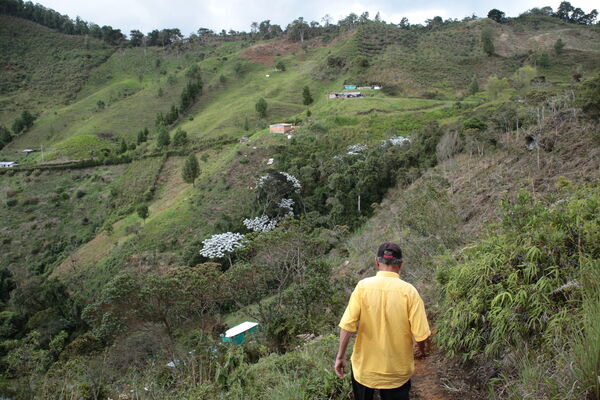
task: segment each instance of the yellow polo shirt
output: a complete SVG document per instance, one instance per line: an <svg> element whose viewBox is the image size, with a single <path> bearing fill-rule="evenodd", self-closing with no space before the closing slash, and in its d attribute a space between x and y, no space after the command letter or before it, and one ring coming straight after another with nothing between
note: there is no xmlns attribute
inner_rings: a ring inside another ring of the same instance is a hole
<svg viewBox="0 0 600 400"><path fill-rule="evenodd" d="M354 378L364 386L376 389L387 389L400 387L410 379L414 371L413 346L413 338L417 341L422 341L428 338L431 332L428 324L423 301L415 288L410 284L400 279L399 274L393 272L379 271L376 276L360 280L350 298L349 303L339 324L340 328L352 332L358 331L351 359Z"/></svg>

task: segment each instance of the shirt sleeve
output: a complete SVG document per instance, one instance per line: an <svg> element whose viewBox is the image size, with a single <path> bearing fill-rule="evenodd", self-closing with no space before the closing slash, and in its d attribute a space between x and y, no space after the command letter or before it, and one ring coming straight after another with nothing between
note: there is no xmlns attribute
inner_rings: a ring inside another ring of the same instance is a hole
<svg viewBox="0 0 600 400"><path fill-rule="evenodd" d="M351 296L348 304L339 324L339 327L347 331L352 332L356 332L358 328L358 322L360 318L361 309L360 308L361 301L360 300L360 288L358 284L353 292Z"/></svg>
<svg viewBox="0 0 600 400"><path fill-rule="evenodd" d="M412 297L411 302L409 309L409 320L412 333L416 341L422 341L428 338L431 334L430 328L427 320L427 316L425 312L424 302L416 290L415 290Z"/></svg>

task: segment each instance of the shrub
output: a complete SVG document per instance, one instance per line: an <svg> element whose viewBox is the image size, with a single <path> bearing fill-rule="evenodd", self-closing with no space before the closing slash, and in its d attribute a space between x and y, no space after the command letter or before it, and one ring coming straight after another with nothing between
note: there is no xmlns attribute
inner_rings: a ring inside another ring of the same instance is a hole
<svg viewBox="0 0 600 400"><path fill-rule="evenodd" d="M77 190L75 196L79 199L85 196L86 194L86 192L82 190Z"/></svg>
<svg viewBox="0 0 600 400"><path fill-rule="evenodd" d="M12 207L17 205L18 204L18 200L16 199L9 199L6 201L6 205L9 207Z"/></svg>
<svg viewBox="0 0 600 400"><path fill-rule="evenodd" d="M515 365L522 364L527 357L526 349L536 356L536 363L544 368L534 368L546 377L543 383L534 382L542 387L537 398L554 398L547 391L558 391L556 398L564 398L570 390L579 390L572 398L586 398L585 392L592 389L573 382L557 385L571 375L569 364L559 360L574 360L582 375L598 389L598 382L593 378L597 373L597 352L600 347L597 337L585 337L586 349L596 352L596 359L590 358L578 359L569 354L573 337L579 337L579 333L595 334L598 326L593 327L587 322L596 315L589 308L600 296L597 255L600 251L600 185L575 190L565 185L560 199L535 200L529 192L521 191L515 201L502 201L502 220L497 226L493 226L486 237L463 250L457 258L448 258L441 262L437 274L437 281L442 295L441 308L442 312L438 321L438 342L447 354L462 361L489 364L498 359L503 359L504 370L500 372L505 385L516 385L512 375L519 373ZM521 399L529 389L523 387L522 392L508 397Z"/></svg>

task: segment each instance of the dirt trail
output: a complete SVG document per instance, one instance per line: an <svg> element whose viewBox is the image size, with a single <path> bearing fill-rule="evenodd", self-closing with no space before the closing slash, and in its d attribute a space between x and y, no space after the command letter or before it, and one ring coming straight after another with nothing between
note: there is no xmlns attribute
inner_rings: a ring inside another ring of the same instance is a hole
<svg viewBox="0 0 600 400"><path fill-rule="evenodd" d="M435 355L430 356L420 360L415 360L415 372L412 378L411 398L418 400L457 400L458 398L444 390L441 378L439 372L443 366Z"/></svg>

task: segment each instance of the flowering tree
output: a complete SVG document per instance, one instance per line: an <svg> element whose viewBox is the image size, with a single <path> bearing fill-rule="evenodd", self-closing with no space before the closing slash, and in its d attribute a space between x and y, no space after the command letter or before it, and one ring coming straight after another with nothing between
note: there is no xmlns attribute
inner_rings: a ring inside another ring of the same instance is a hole
<svg viewBox="0 0 600 400"><path fill-rule="evenodd" d="M226 232L221 234L216 234L207 239L203 240L203 247L200 251L201 255L208 258L222 258L227 257L231 267L232 265L231 254L238 248L244 247L244 235L239 233Z"/></svg>
<svg viewBox="0 0 600 400"><path fill-rule="evenodd" d="M277 221L276 219L270 219L267 215L263 215L250 219L244 219L243 224L250 230L256 232L266 232L270 231L276 227Z"/></svg>
<svg viewBox="0 0 600 400"><path fill-rule="evenodd" d="M294 176L286 172L270 171L270 172L258 178L256 183L257 195L256 202L258 210L262 215L268 218L272 220L277 220L293 214L293 207L296 201L293 197L297 197L302 188L300 181Z"/></svg>

